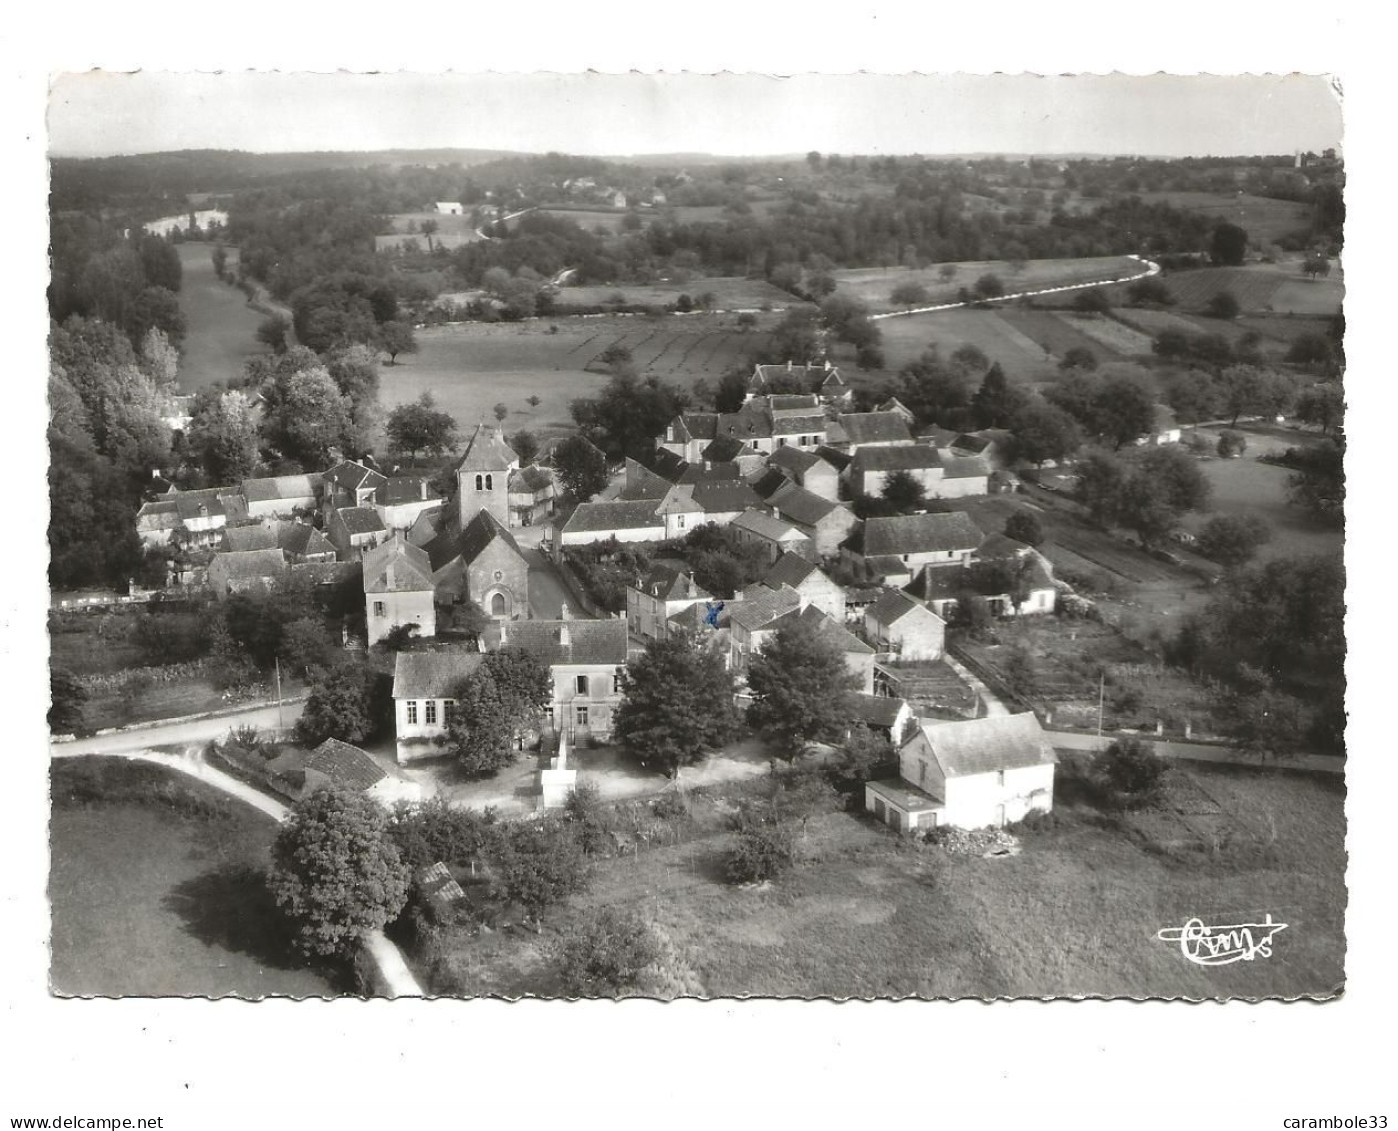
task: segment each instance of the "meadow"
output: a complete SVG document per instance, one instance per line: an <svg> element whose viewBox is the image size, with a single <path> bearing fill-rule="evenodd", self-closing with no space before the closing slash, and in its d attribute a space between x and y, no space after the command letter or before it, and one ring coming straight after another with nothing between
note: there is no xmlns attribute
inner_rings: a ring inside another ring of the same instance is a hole
<svg viewBox="0 0 1398 1131"><path fill-rule="evenodd" d="M508 995L559 993L547 950L581 911L603 907L633 908L648 920L661 938L662 958L647 990L660 996L896 997L1107 996L1252 997L1330 994L1344 982L1344 786L1308 777L1190 766L1184 773L1190 791L1214 799L1228 816L1222 844L1188 843L1179 843L1177 820L1168 844L1154 838L1146 825L1096 809L1061 769L1052 828L1024 835L1022 854L1005 858L955 857L915 846L862 814L837 812L812 818L799 845L800 865L772 884L737 889L721 879L733 837L722 826L730 804L712 797L692 797L697 836L598 862L590 890L550 916L544 936L514 931L449 938L447 962L455 992ZM1192 965L1155 933L1199 915L1214 923L1269 912L1288 925L1274 959L1208 969Z"/></svg>
<svg viewBox="0 0 1398 1131"><path fill-rule="evenodd" d="M763 280L731 277L704 277L645 285L602 285L564 286L556 296L556 301L563 304L593 305L611 302L616 295L623 295L626 303L650 305L672 305L683 293L693 298L708 292L714 296L713 308L719 310L759 310L765 307L774 310L806 305L803 301Z"/></svg>
<svg viewBox="0 0 1398 1131"><path fill-rule="evenodd" d="M1026 261L1020 271L1003 261L967 262L945 265L956 267L956 275L948 282L940 279L941 264L918 270L904 267L843 269L832 272L838 291L862 299L874 313L906 309L891 302L891 293L898 284L913 282L922 284L930 294L928 305L956 301L959 288L972 286L986 273L1000 277L1008 294L1043 288L1116 279L1136 274L1143 270L1138 261L1124 257L1073 258Z"/></svg>
<svg viewBox="0 0 1398 1131"><path fill-rule="evenodd" d="M268 352L255 338L255 331L265 317L250 305L241 291L219 280L213 270L210 244L189 242L178 246L183 273L179 302L188 326L178 374L181 392L190 393L240 375L248 357ZM229 252L229 270L236 270L237 252Z"/></svg>
<svg viewBox="0 0 1398 1131"><path fill-rule="evenodd" d="M277 825L270 817L164 768L112 758L75 758L54 762L49 893L52 915L51 988L60 995L146 996L329 997L344 992L343 972L311 965L293 950L288 922L265 888L262 873Z"/></svg>
<svg viewBox="0 0 1398 1131"><path fill-rule="evenodd" d="M1236 298L1245 314L1271 314L1329 316L1339 310L1344 298L1344 284L1338 266L1333 266L1330 276L1324 279L1308 279L1301 274L1298 260L1287 263L1193 269L1166 273L1160 277L1176 300L1174 312L1184 314L1200 312L1215 295L1227 290ZM1113 306L1124 306L1128 300L1128 286L1107 288Z"/></svg>
<svg viewBox="0 0 1398 1131"><path fill-rule="evenodd" d="M1268 244L1308 226L1310 209L1306 203L1260 197L1238 192L1224 193L1179 191L1175 192L1148 192L1140 194L1144 202L1163 203L1203 215L1213 220L1234 223L1244 228L1254 244Z"/></svg>

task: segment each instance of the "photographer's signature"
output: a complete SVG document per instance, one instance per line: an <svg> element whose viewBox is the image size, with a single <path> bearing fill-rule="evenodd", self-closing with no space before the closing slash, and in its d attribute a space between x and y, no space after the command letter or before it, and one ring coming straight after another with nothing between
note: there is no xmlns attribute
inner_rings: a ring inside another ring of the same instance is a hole
<svg viewBox="0 0 1398 1131"><path fill-rule="evenodd" d="M1274 921L1268 912L1264 922L1209 926L1197 918L1191 918L1181 927L1162 928L1155 937L1162 941L1177 942L1184 957L1195 965L1216 966L1271 957L1273 935L1287 928L1287 924Z"/></svg>

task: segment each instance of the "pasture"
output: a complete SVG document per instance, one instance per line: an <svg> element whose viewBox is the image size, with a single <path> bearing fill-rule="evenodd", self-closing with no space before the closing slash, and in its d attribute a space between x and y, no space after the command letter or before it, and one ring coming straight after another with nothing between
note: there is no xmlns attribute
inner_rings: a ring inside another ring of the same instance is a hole
<svg viewBox="0 0 1398 1131"><path fill-rule="evenodd" d="M1343 299L1343 283L1334 268L1329 279L1311 281L1301 275L1298 263L1284 265L1259 265L1194 269L1167 273L1160 277L1176 299L1175 312L1183 314L1200 312L1215 295L1227 290L1238 300L1244 313L1291 313L1304 315L1333 314L1338 310ZM1114 307L1127 302L1127 287L1113 287L1108 292Z"/></svg>
<svg viewBox="0 0 1398 1131"><path fill-rule="evenodd" d="M1151 353L1152 337L1103 315L1055 310L1054 315L1066 324L1092 339L1098 346L1122 357L1129 357Z"/></svg>
<svg viewBox="0 0 1398 1131"><path fill-rule="evenodd" d="M1064 779L1051 829L1023 835L1023 852L1003 859L959 856L916 846L860 813L836 812L813 817L798 844L799 866L770 884L737 889L722 880L734 836L724 828L722 799L693 794L694 815L675 843L598 861L590 890L551 914L543 937L524 930L447 937L439 992L515 995L560 993L548 947L582 911L603 907L633 909L650 922L660 940L661 958L642 988L654 996L763 996L852 998L1046 996L1256 997L1330 994L1343 982L1345 886L1343 785L1308 777L1190 767L1179 771L1194 792L1218 800L1234 839L1216 850L1203 844L1158 841L1132 823L1104 814ZM1270 910L1288 924L1273 960L1202 969L1155 934L1194 915L1234 914Z"/></svg>
<svg viewBox="0 0 1398 1131"><path fill-rule="evenodd" d="M1147 192L1139 195L1145 202L1166 203L1173 207L1201 214L1213 220L1237 224L1246 230L1252 243L1256 245L1269 244L1291 233L1307 228L1311 209L1306 203L1260 197L1238 192L1218 193L1180 191L1176 192Z"/></svg>
<svg viewBox="0 0 1398 1131"><path fill-rule="evenodd" d="M1057 361L1047 348L1021 329L1011 312L994 309L981 310L957 308L880 321L878 325L882 333L887 368L893 373L915 359L933 342L937 345L944 359L962 345L976 345L992 362L999 362L1007 374L1027 380L1046 380L1056 374Z"/></svg>
<svg viewBox="0 0 1398 1131"><path fill-rule="evenodd" d="M766 332L738 330L732 315L696 314L684 316L603 316L532 320L518 323L465 323L432 327L417 332L419 352L381 369L380 401L386 411L416 399L422 391L432 390L439 407L453 415L462 430L493 418L493 405L504 402L511 410L504 427L510 431L526 428L548 436L573 430L567 406L573 399L595 395L608 380L607 372L586 369L607 347L620 344L631 350L639 373L689 387L702 377L714 382L768 340ZM526 402L531 394L542 398L536 409Z"/></svg>
<svg viewBox="0 0 1398 1131"><path fill-rule="evenodd" d="M961 287L971 288L986 273L1000 277L1008 294L1050 287L1117 279L1140 273L1142 269L1138 262L1125 256L1069 259L1029 260L1017 271L1004 261L967 262L916 269L903 267L844 269L831 272L838 284L838 291L859 298L875 313L906 309L891 302L892 289L903 283L916 282L924 286L929 294L928 305L957 301L957 293ZM943 281L939 274L943 266L956 267L956 273L950 281Z"/></svg>
<svg viewBox="0 0 1398 1131"><path fill-rule="evenodd" d="M54 762L49 891L52 918L51 987L59 995L147 996L328 997L344 992L339 972L311 965L293 950L287 921L266 890L262 874L277 825L270 817L164 768L116 759L74 758Z"/></svg>
<svg viewBox="0 0 1398 1131"><path fill-rule="evenodd" d="M240 375L247 358L268 352L255 338L255 333L264 316L250 306L242 292L217 278L213 270L210 244L187 242L178 246L183 275L179 302L187 327L180 364L178 384L181 392L190 393ZM229 251L229 271L236 271L237 251Z"/></svg>
<svg viewBox="0 0 1398 1131"><path fill-rule="evenodd" d="M603 209L577 209L544 207L537 210L541 214L572 222L589 233L601 228L607 235L618 235L622 230L622 222L626 214L625 210ZM509 221L509 225L517 225L520 217Z"/></svg>
<svg viewBox="0 0 1398 1131"><path fill-rule="evenodd" d="M626 303L649 305L673 305L684 293L693 298L708 292L714 296L713 306L714 310L759 310L765 307L778 311L808 304L764 280L739 277L700 277L681 281L667 281L646 285L605 285L563 286L555 298L560 304L595 305L609 303L618 295L622 295Z"/></svg>

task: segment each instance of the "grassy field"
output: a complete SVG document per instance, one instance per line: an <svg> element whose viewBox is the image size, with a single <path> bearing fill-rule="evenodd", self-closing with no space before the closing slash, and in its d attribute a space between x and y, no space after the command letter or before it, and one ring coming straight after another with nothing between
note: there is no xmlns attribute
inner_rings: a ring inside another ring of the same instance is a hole
<svg viewBox="0 0 1398 1131"><path fill-rule="evenodd" d="M944 359L962 345L975 345L993 361L999 362L1009 375L1027 380L1046 380L1057 373L1057 359L1039 342L1022 328L1015 316L1020 313L996 310L953 309L881 321L877 324L882 333L887 368L893 372L917 358L929 344L936 343Z"/></svg>
<svg viewBox="0 0 1398 1131"><path fill-rule="evenodd" d="M563 287L556 297L559 303L586 305L607 303L620 293L628 303L655 305L673 304L684 293L693 298L705 292L714 294L714 308L721 310L758 310L765 306L777 311L807 304L764 280L738 277L702 277L681 282L669 282L650 285L595 285Z"/></svg>
<svg viewBox="0 0 1398 1131"><path fill-rule="evenodd" d="M178 248L183 271L179 303L188 325L179 372L179 385L182 392L190 393L240 374L247 358L268 351L255 339L255 330L264 317L248 305L244 295L233 286L219 281L213 271L210 246L200 243L183 243ZM230 268L236 268L236 253L230 253Z"/></svg>
<svg viewBox="0 0 1398 1131"><path fill-rule="evenodd" d="M1092 339L1100 349L1104 349L1122 358L1151 353L1152 340L1150 336L1103 315L1063 311L1055 311L1055 316L1072 328Z"/></svg>
<svg viewBox="0 0 1398 1131"><path fill-rule="evenodd" d="M555 936L581 909L607 906L637 909L662 938L663 957L647 991L660 995L885 997L1106 996L1256 997L1329 994L1343 982L1344 826L1342 786L1305 777L1190 769L1191 791L1215 798L1230 815L1228 842L1215 853L1201 845L1157 844L1141 827L1095 810L1062 776L1055 829L1026 836L1022 854L1007 858L953 857L914 846L860 814L836 813L812 819L797 870L768 887L740 889L721 882L731 837L711 815L696 840L600 862L590 891L554 915L543 937L520 931L452 939L450 963L468 993L558 993L547 952ZM1275 958L1210 969L1191 965L1155 932L1196 915L1225 924L1269 911L1291 928L1279 937Z"/></svg>
<svg viewBox="0 0 1398 1131"><path fill-rule="evenodd" d="M52 988L62 995L159 996L332 996L344 990L332 980L340 975L309 966L291 947L286 920L267 892L261 875L276 826L270 818L163 768L112 759L72 759L54 763L49 892L52 911Z"/></svg>
<svg viewBox="0 0 1398 1131"><path fill-rule="evenodd" d="M995 274L1001 279L1007 292L1014 293L1046 287L1115 279L1138 273L1142 269L1137 262L1126 257L1099 257L1095 258L1030 260L1017 273L1004 261L967 262L955 264L957 274L948 282L941 281L939 265L920 270L902 267L845 269L832 272L840 291L862 299L874 313L902 309L891 302L891 291L902 282L918 282L928 289L931 304L956 301L958 289L972 286L984 274Z"/></svg>
<svg viewBox="0 0 1398 1131"><path fill-rule="evenodd" d="M1268 244L1296 231L1307 227L1310 209L1305 203L1265 198L1236 192L1221 194L1201 192L1180 191L1140 193L1144 201L1167 203L1174 207L1200 213L1214 220L1233 223L1245 228L1253 244Z"/></svg>
<svg viewBox="0 0 1398 1131"><path fill-rule="evenodd" d="M419 352L381 370L380 400L386 412L430 389L441 408L451 413L464 430L480 420L493 421L493 405L503 401L510 409L506 430L526 428L548 435L572 429L567 407L573 399L595 395L607 381L606 373L585 370L608 345L621 344L631 349L642 376L654 375L687 387L702 377L714 382L767 339L763 331L738 331L733 315L695 315L661 317L605 316L490 324L470 323L429 328L418 332ZM530 394L542 398L537 409L526 404Z"/></svg>
<svg viewBox="0 0 1398 1131"><path fill-rule="evenodd" d="M1019 331L1050 355L1049 360L1055 373L1057 364L1071 348L1089 348L1101 361L1117 360L1121 355L1085 333L1071 320L1061 318L1053 311L1006 306L995 311L996 316Z"/></svg>
<svg viewBox="0 0 1398 1131"><path fill-rule="evenodd" d="M1231 292L1241 305L1244 314L1267 313L1326 316L1334 314L1343 303L1344 285L1337 267L1327 279L1308 280L1300 272L1299 262L1289 261L1285 263L1197 269L1165 273L1161 278L1176 299L1175 313L1186 314L1201 312L1208 301L1222 291ZM1126 305L1127 287L1113 287L1108 292L1114 305Z"/></svg>

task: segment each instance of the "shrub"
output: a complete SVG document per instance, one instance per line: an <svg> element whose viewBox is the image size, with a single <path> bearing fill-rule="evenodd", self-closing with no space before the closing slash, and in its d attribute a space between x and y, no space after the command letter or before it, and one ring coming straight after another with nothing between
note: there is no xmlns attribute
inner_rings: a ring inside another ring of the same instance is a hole
<svg viewBox="0 0 1398 1131"><path fill-rule="evenodd" d="M1247 439L1242 433L1230 430L1225 430L1220 434L1217 444L1217 453L1220 457L1229 458L1242 455L1247 447Z"/></svg>
<svg viewBox="0 0 1398 1131"><path fill-rule="evenodd" d="M651 809L655 816L667 820L684 819L690 815L690 806L685 797L676 790L672 790L665 793L651 803Z"/></svg>
<svg viewBox="0 0 1398 1131"><path fill-rule="evenodd" d="M579 845L585 855L597 855L606 851L611 845L611 825L601 801L600 791L594 783L579 783L567 798L563 807L564 819L572 825Z"/></svg>
<svg viewBox="0 0 1398 1131"><path fill-rule="evenodd" d="M1150 804L1159 797L1167 767L1148 744L1136 738L1123 738L1116 740L1093 759L1092 770L1106 788L1129 807L1135 808Z"/></svg>
<svg viewBox="0 0 1398 1131"><path fill-rule="evenodd" d="M648 924L635 912L606 907L589 915L566 933L557 949L556 960L563 986L570 995L589 997L614 996L634 986L640 974L660 957L659 945Z"/></svg>
<svg viewBox="0 0 1398 1131"><path fill-rule="evenodd" d="M790 831L780 825L770 824L750 827L739 834L738 842L728 862L727 875L729 881L736 884L760 882L775 878L789 868L794 861L794 847Z"/></svg>

